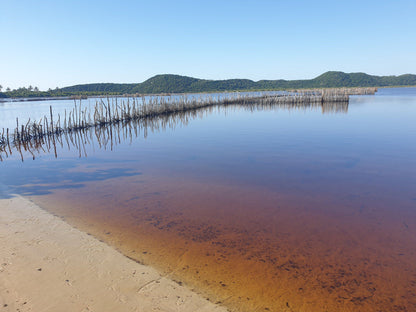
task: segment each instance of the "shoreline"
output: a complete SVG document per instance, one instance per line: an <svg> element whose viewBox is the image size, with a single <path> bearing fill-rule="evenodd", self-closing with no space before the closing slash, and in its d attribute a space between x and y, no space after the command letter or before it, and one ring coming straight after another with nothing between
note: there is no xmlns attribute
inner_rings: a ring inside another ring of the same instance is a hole
<svg viewBox="0 0 416 312"><path fill-rule="evenodd" d="M180 285L168 278L163 276L151 267L135 262L101 241L71 226L59 218L47 212L29 200L20 196L14 195L8 198L0 199L0 238L1 242L0 253L0 305L3 311L170 311L228 311L225 307L214 304L185 286Z"/></svg>
<svg viewBox="0 0 416 312"><path fill-rule="evenodd" d="M57 96L45 97L10 97L0 98L0 103L28 102L44 101L53 100L74 100L94 98L105 98L110 97L115 98L149 96L165 96L176 95L203 94L227 93L250 92L271 92L286 91L291 92L295 90L316 89L316 90L336 88L344 88L348 89L357 88L373 88L374 87L315 87L317 88L300 88L278 89L269 89L227 90L210 91L198 92L187 92L177 93L173 92L161 93L127 94L116 94L84 95ZM376 88L384 89L389 88L415 88L416 86L412 85L400 85L396 86L373 86Z"/></svg>

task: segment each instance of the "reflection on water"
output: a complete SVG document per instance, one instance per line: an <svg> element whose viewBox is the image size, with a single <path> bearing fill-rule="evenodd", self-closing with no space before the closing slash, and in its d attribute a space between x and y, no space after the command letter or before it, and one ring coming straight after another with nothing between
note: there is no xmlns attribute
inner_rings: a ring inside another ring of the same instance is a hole
<svg viewBox="0 0 416 312"><path fill-rule="evenodd" d="M79 157L87 157L87 153L88 145L98 144L99 148L105 150L109 149L112 150L116 145L126 141L131 142L141 134L146 139L149 131L154 132L168 129L175 129L178 125L185 126L192 120L211 113L215 110L221 110L225 107L217 106L210 106L186 111L177 112L151 117L144 119L133 119L114 124L85 128L73 131L66 131L40 137L35 137L31 140L14 142L14 143L0 141L0 161L2 161L14 153L18 153L22 161L29 155L33 160L41 153L52 153L58 158L58 150L63 148L74 149L78 151ZM320 110L323 114L328 113L348 113L348 102L302 103L289 104L285 103L278 104L259 102L244 103L235 105L234 109L243 109L252 112L265 110L270 111L279 109L283 109L288 111L297 110Z"/></svg>
<svg viewBox="0 0 416 312"><path fill-rule="evenodd" d="M374 96L353 99L348 106L335 105L329 109L321 107L246 106L216 107L147 121L141 124L128 124L74 133L72 138L63 136L27 150L22 146L23 162L20 153L15 150L0 165L0 181L13 192L27 195L41 206L75 226L105 241L133 259L156 267L174 280L186 284L235 311L416 311L416 204L416 148L414 144L416 100ZM34 153L36 161L27 161Z"/></svg>

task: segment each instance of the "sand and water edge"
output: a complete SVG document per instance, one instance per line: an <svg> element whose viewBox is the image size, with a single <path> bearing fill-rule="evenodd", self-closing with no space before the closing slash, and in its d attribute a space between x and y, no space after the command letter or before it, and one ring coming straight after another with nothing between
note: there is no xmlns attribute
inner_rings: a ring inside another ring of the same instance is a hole
<svg viewBox="0 0 416 312"><path fill-rule="evenodd" d="M71 226L59 218L47 212L29 200L18 195L10 195L0 199L0 303L1 311L201 311L228 311L223 307L215 304L185 286L181 285L150 267L133 261L103 242Z"/></svg>

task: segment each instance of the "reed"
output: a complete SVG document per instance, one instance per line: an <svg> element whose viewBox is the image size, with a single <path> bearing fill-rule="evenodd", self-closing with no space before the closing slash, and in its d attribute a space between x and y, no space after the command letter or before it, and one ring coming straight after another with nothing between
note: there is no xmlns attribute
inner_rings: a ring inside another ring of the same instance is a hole
<svg viewBox="0 0 416 312"><path fill-rule="evenodd" d="M84 131L94 127L101 137L101 129L111 125L128 124L133 121L143 124L147 121L156 118L163 120L166 116L195 111L204 108L215 106L243 105L249 107L255 107L271 105L279 105L291 108L310 106L321 106L323 112L333 103L348 103L350 95L365 94L373 94L378 90L374 88L344 88L340 89L327 89L295 90L277 93L273 92L251 93L246 94L234 93L201 96L197 97L190 95L177 95L129 98L123 102L116 98L99 99L92 111L87 107L83 108L81 100L74 100L74 108L70 111L66 111L62 119L59 113L55 117L51 106L49 116L45 116L38 121L29 120L24 124L20 124L16 118L16 128L12 130L3 128L0 135L0 161L3 154L11 153L11 145L21 153L21 149L30 148L40 145L56 146L56 140L63 136L70 137L71 142L78 139L70 134Z"/></svg>

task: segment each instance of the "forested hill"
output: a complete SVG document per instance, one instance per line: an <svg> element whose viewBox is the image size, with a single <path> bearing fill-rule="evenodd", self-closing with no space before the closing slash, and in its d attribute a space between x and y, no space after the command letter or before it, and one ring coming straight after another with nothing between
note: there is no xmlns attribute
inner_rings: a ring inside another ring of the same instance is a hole
<svg viewBox="0 0 416 312"><path fill-rule="evenodd" d="M25 88L21 88L17 90L0 93L0 97L33 97L56 96L87 95L96 95L143 94L172 93L201 92L257 90L275 90L309 88L350 87L360 87L407 86L416 86L416 75L408 74L397 76L375 76L362 73L347 73L335 71L329 71L313 79L305 80L266 80L254 81L246 79L212 80L206 80L183 76L167 74L155 76L141 83L132 83L128 84L116 83L105 83L83 84L51 90L45 92L39 91L34 92Z"/></svg>
<svg viewBox="0 0 416 312"><path fill-rule="evenodd" d="M135 84L88 84L62 88L62 91L78 92L87 91L135 93L172 93L195 92L229 91L244 90L263 90L282 89L305 88L316 88L339 87L402 86L416 85L416 75L409 74L398 76L374 76L363 73L347 73L331 71L309 80L266 80L254 81L246 79L212 80L199 79L185 76L173 75L168 74L155 76L141 83Z"/></svg>

